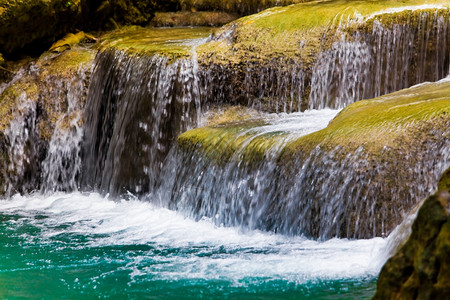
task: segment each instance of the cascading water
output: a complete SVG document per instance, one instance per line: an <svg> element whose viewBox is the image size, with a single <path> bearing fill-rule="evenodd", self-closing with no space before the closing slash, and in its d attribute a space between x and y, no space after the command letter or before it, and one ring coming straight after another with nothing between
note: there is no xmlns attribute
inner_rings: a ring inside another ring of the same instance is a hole
<svg viewBox="0 0 450 300"><path fill-rule="evenodd" d="M67 107L65 111L58 119L48 147L47 155L42 164L42 183L41 188L43 192L68 191L76 191L78 187L79 178L81 170L81 144L83 136L82 122L83 102L86 93L85 82L88 71L84 68L66 82L62 81L52 81L57 90L68 90L65 94L67 101Z"/></svg>
<svg viewBox="0 0 450 300"><path fill-rule="evenodd" d="M427 144L427 149L409 149L409 153L403 160L403 168L413 167L405 172L399 172L397 164L375 162L362 147L353 153L339 147L331 151L325 151L319 146L303 161L299 159L293 162L282 160L283 147L288 141L297 139L299 135L294 133L286 134L291 130L282 123L270 126L270 131L265 131L266 126L243 131L231 139L230 144L242 139L237 150L229 160L208 157L209 152L217 151L215 147L222 149L229 147L219 136L217 145L212 142L205 154L195 148L174 150L168 158L167 169L159 198L163 205L182 212L191 217L199 219L203 217L211 218L217 225L238 226L244 229L260 229L290 235L304 235L315 238L328 239L333 237L358 238L368 238L376 236L386 236L396 224L392 220L400 219L405 212L401 207L410 206L436 190L437 181L450 162L450 142L446 139L440 141L441 132L436 131L430 139L439 142ZM324 128L337 111L321 110L302 113L295 123L308 133L308 116L321 121ZM264 139L258 140L260 136L278 135L284 136L269 147L263 159L254 161L251 155L260 147L266 147ZM395 156L395 150L386 148L383 153L386 157ZM391 174L388 179L396 184L389 187L386 174ZM218 150L223 156L227 150ZM422 158L416 161L417 154Z"/></svg>
<svg viewBox="0 0 450 300"><path fill-rule="evenodd" d="M398 24L386 26L375 20L370 34L354 33L350 41L343 32L340 41L334 43L331 49L320 54L312 72L311 83L311 92L309 96L309 108L319 109L327 107L342 108L358 100L372 98L387 94L426 81L436 81L445 77L449 73L450 58L449 54L450 32L449 16L439 14L439 10L428 12L421 12L418 16L418 23L415 27L408 23L402 25ZM342 26L342 31L347 26Z"/></svg>
<svg viewBox="0 0 450 300"><path fill-rule="evenodd" d="M336 26L336 31L331 31L333 36L328 38L335 41L329 47L324 36L322 50L316 53L311 66L300 58L279 58L268 61L250 60L243 65L208 65L204 75L200 74L205 87L206 102L230 102L248 105L267 111L276 112L291 112L302 111L306 109L341 108L359 100L373 98L415 85L425 81L436 81L445 77L450 69L450 17L447 9L436 9L409 11L409 17L405 20L399 20L399 24L386 25L382 20L389 19L390 13L380 13L365 19L348 22L344 21ZM227 42L233 41L233 33L235 29L231 26L228 31L221 34L215 39ZM299 48L305 47L301 42Z"/></svg>
<svg viewBox="0 0 450 300"><path fill-rule="evenodd" d="M132 54L122 50L106 49L98 54L88 91L83 83L91 73L92 64L71 80L58 82L57 103L67 103L67 108L57 108L58 116L47 145L37 136L42 107L27 92L18 97L20 109L4 135L10 164L2 176L10 179L9 188L13 194L21 185L27 192L37 187L46 194L16 195L0 202L0 255L7 258L0 260L0 297L78 297L82 292L96 297L128 295L132 297L199 297L295 297L300 294L313 298L328 297L332 290L344 298L367 298L372 295L377 274L387 256L382 252L387 240L372 237L385 235L394 224L386 224L392 213L403 214L401 202L413 202L435 189L438 176L450 163L449 141L436 131L425 149L412 149L403 161L412 169L396 174L397 166L372 161L362 149L350 154L339 148L328 150L319 147L286 168L280 168L284 146L294 139L325 127L338 111L329 109L268 117L263 125L243 130L238 151L215 162L195 149L172 147L179 134L199 124L201 109L211 103L240 103L267 111L289 112L313 108L340 108L357 100L390 92L424 80L435 80L445 76L449 68L449 19L422 13L417 29L406 25L387 27L375 21L371 33L348 35L320 54L312 70L305 70L301 62L287 60L288 68L273 68L287 63L276 59L265 68L248 61L243 73L227 73L227 68L199 66L195 56L173 61L162 55ZM392 202L380 204L375 196L392 188L383 181L386 173L394 174L389 180L407 182L392 194ZM252 160L251 150L257 149L267 136L278 138L260 158ZM37 282L38 289L22 286L24 281ZM369 240L347 240L334 237L373 238ZM436 48L428 52L427 44L432 40ZM108 199L107 193L113 194L115 202ZM76 192L79 187L90 194ZM392 155L388 147L383 155ZM323 239L316 242L305 237Z"/></svg>
<svg viewBox="0 0 450 300"><path fill-rule="evenodd" d="M138 194L149 190L159 176L162 162L175 138L182 132L190 128L196 123L199 107L199 93L195 59L183 59L170 63L167 58L158 55L139 57L134 57L124 52L110 50L99 54L90 87L87 106L84 113L86 117L82 185L84 189L94 189L115 194L130 192Z"/></svg>
<svg viewBox="0 0 450 300"><path fill-rule="evenodd" d="M36 99L30 99L25 91L17 99L17 110L15 118L11 121L10 126L5 130L6 142L8 151L9 163L4 172L8 173L4 175L8 180L6 194L16 193L18 188L28 189L27 184L34 185L37 173L35 169L37 168L33 162L35 154L39 152L36 148L36 132L35 128L36 120Z"/></svg>

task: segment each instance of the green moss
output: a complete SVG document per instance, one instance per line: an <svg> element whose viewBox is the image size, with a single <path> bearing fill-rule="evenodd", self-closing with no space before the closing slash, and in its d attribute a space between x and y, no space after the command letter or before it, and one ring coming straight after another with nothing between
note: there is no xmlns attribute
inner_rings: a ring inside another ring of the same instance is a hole
<svg viewBox="0 0 450 300"><path fill-rule="evenodd" d="M131 54L149 55L156 54L164 55L174 59L191 56L192 46L188 45L185 41L207 37L214 31L210 28L161 28L153 29L137 27L126 27L126 28L116 31L103 37L101 44L101 49L112 48L125 51Z"/></svg>
<svg viewBox="0 0 450 300"><path fill-rule="evenodd" d="M408 131L409 126L413 128L415 124L429 120L436 120L436 123L449 121L450 111L450 82L427 84L413 88L407 89L374 99L359 101L345 108L325 129L301 138L286 147L286 153L302 151L308 152L319 144L330 149L340 145L344 145L349 148L355 148L362 146L372 152L380 152L383 147L393 147L398 137ZM416 138L411 135L411 139Z"/></svg>
<svg viewBox="0 0 450 300"><path fill-rule="evenodd" d="M447 0L362 0L358 1L344 0L332 0L330 1L317 1L293 5L286 7L279 7L268 9L260 13L242 18L226 26L218 35L228 32L232 32L232 42L226 41L217 49L217 41L199 47L199 57L206 61L212 61L225 64L231 62L244 62L248 60L266 60L279 57L293 57L306 64L313 63L318 52L324 50L342 34L336 34L336 30L343 29L341 23L353 24L346 31L362 30L367 29L376 18L386 24L411 22L411 11L382 14L383 10L426 4L443 6L448 9L450 5Z"/></svg>
<svg viewBox="0 0 450 300"><path fill-rule="evenodd" d="M29 82L21 81L5 89L0 95L0 131L3 132L10 124L13 118L18 106L18 102L21 96L25 94L27 98L37 101L39 88L34 82Z"/></svg>
<svg viewBox="0 0 450 300"><path fill-rule="evenodd" d="M185 148L189 148L194 147L199 149L211 159L224 162L232 157L236 153L241 151L248 140L252 135L251 129L255 127L265 125L264 121L258 120L251 120L244 122L239 122L220 124L212 126L194 129L186 132L179 136L178 141L179 145ZM246 151L241 153L243 155L242 159L255 157L263 158L264 152L270 144L274 143L275 139L269 139L265 136L259 136L251 141L251 144L246 145ZM247 149L256 150L253 152L247 150Z"/></svg>
<svg viewBox="0 0 450 300"><path fill-rule="evenodd" d="M350 105L339 113L325 129L287 142L280 161L289 161L304 153L310 153L319 143L324 150L333 149L338 146L345 147L349 152L362 146L370 153L381 155L384 147L400 148L413 143L418 138L416 131L420 129L421 124L432 122L436 130L440 129L448 133L447 129L450 123L450 82L443 82L439 83L426 84L373 99L360 101ZM244 142L256 134L251 129L264 123L264 119L250 119L249 121L231 122L195 129L182 134L178 139L179 144L184 148L196 147L215 158L228 157L236 151L248 152L242 156L253 159L262 159L274 145L279 145L281 140L285 140L286 133L281 132L276 134L258 136L243 150ZM236 115L236 120L241 119Z"/></svg>
<svg viewBox="0 0 450 300"><path fill-rule="evenodd" d="M86 65L92 63L95 57L95 51L87 48L77 47L73 47L73 48L64 52L60 54L55 55L47 52L42 55L38 61L37 65L42 68L41 77L42 78L49 75L54 75L68 78L75 73L81 68Z"/></svg>
<svg viewBox="0 0 450 300"><path fill-rule="evenodd" d="M445 191L450 192L450 168L448 168L444 173L441 178L438 184L438 190L441 191Z"/></svg>

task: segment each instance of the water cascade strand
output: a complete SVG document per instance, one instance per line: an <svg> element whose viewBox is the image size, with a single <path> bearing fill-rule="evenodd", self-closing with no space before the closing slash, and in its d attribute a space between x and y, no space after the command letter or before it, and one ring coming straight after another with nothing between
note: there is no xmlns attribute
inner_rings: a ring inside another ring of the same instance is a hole
<svg viewBox="0 0 450 300"><path fill-rule="evenodd" d="M56 90L64 91L67 107L58 119L50 140L46 157L42 164L42 183L41 190L44 192L67 191L77 191L79 183L79 178L81 171L81 144L83 136L82 119L82 114L87 90L85 84L93 66L89 65L81 69L73 76L65 81L51 80Z"/></svg>
<svg viewBox="0 0 450 300"><path fill-rule="evenodd" d="M85 115L86 119L85 130L82 185L84 189L93 189L114 194L130 192L138 194L149 190L159 176L163 161L175 138L182 132L196 125L200 107L200 93L196 71L198 68L196 59L181 59L171 63L164 56L131 56L123 51L107 50L99 54L90 87Z"/></svg>
<svg viewBox="0 0 450 300"><path fill-rule="evenodd" d="M437 12L421 12L418 16L417 26L414 26L412 20L405 24L383 25L380 21L374 20L371 33L362 33L358 30L348 37L343 31L339 41L334 43L330 49L321 53L313 69L311 79L311 92L309 96L309 108L319 109L327 107L340 108L359 100L373 98L399 90L426 81L436 81L445 77L449 73L450 57L450 16Z"/></svg>
<svg viewBox="0 0 450 300"><path fill-rule="evenodd" d="M334 237L355 238L370 238L376 236L385 236L397 225L396 221L408 212L401 208L413 206L417 201L435 190L439 177L450 163L450 143L447 139L441 140L441 132L432 132L430 139L437 142L427 144L427 149L415 148L411 147L404 157L402 172L395 163L374 161L362 147L353 153L348 153L344 148L338 147L332 151L325 151L318 146L304 161L298 159L291 161L281 160L282 150L287 140L299 137L288 135L270 148L263 159L255 162L244 156L256 151L264 142L253 141L260 135L258 133L237 135L236 140L245 139L238 151L228 160L208 157L208 149L205 154L194 147L190 150L178 149L171 152L168 157L158 200L161 205L177 210L190 217L197 219L210 218L218 225L237 226L244 230L259 229L290 235L303 235L316 238L327 239ZM398 155L397 150L386 148L383 155L387 157ZM273 127L273 133L278 133L281 128ZM211 152L215 151L213 146Z"/></svg>

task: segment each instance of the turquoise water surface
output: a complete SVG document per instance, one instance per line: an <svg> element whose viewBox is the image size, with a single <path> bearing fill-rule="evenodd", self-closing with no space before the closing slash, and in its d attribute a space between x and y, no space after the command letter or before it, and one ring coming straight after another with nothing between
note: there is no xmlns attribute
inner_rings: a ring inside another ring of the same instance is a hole
<svg viewBox="0 0 450 300"><path fill-rule="evenodd" d="M113 201L95 194L72 193L68 194L17 196L7 200L0 200L0 298L90 299L95 298L166 299L200 298L213 299L368 299L375 293L376 277L384 260L381 256L386 240L378 238L369 240L347 240L335 239L319 242L298 237L289 237L257 231L243 232L236 228L217 227L207 218L198 222L188 219L177 213L137 200Z"/></svg>

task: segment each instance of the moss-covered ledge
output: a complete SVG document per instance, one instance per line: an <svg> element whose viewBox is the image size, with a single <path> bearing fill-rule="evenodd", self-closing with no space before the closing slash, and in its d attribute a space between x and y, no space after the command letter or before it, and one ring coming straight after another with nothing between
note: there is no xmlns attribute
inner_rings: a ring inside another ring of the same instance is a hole
<svg viewBox="0 0 450 300"><path fill-rule="evenodd" d="M171 61L178 59L191 57L193 52L193 46L196 40L204 39L210 36L214 29L202 27L198 28L145 28L137 26L128 26L105 35L100 38L100 42L98 47L100 51L104 51L108 49L122 51L130 55L141 55L150 56L155 54L166 57Z"/></svg>
<svg viewBox="0 0 450 300"><path fill-rule="evenodd" d="M216 33L216 37L213 41L199 47L199 57L203 60L211 62L224 64L245 62L249 60L260 60L267 61L274 58L283 57L294 57L306 65L314 62L318 53L330 47L333 42L341 38L341 33L365 30L371 27L374 21L379 21L386 25L411 23L412 24L418 21L416 14L427 11L434 12L439 9L445 12L450 8L448 1L442 0L398 0L390 1L360 0L356 1L344 0L334 0L330 1L316 1L298 4L285 7L276 7L268 9L260 13L241 18L229 24Z"/></svg>
<svg viewBox="0 0 450 300"><path fill-rule="evenodd" d="M280 162L294 161L300 157L306 158L312 150L319 146L326 152L341 146L348 152L352 152L361 147L376 157L382 157L386 149L395 149L405 154L408 150L408 146L427 142L427 130L438 131L443 140L450 140L450 80L444 80L437 83L427 83L374 99L359 101L343 109L329 124L325 129L287 142L280 157ZM262 160L275 143L289 133L279 132L275 134L261 135L255 138L251 144L256 148L241 149L243 142L255 133L250 129L267 124L266 120L253 115L250 119L237 115L235 120L226 119L221 123L188 131L179 136L178 143L182 148L188 149L192 148L211 156L226 158L240 149L248 154L242 157Z"/></svg>
<svg viewBox="0 0 450 300"><path fill-rule="evenodd" d="M386 148L394 148L409 151L405 147L424 138L420 129L428 128L442 132L442 139L450 139L449 125L450 121L450 81L447 79L437 83L427 83L374 99L359 101L347 107L332 121L326 129L301 138L287 146L283 155L285 157L294 156L301 152L308 153L319 144L325 149L329 150L341 145L351 151L363 146L370 153L379 154Z"/></svg>

